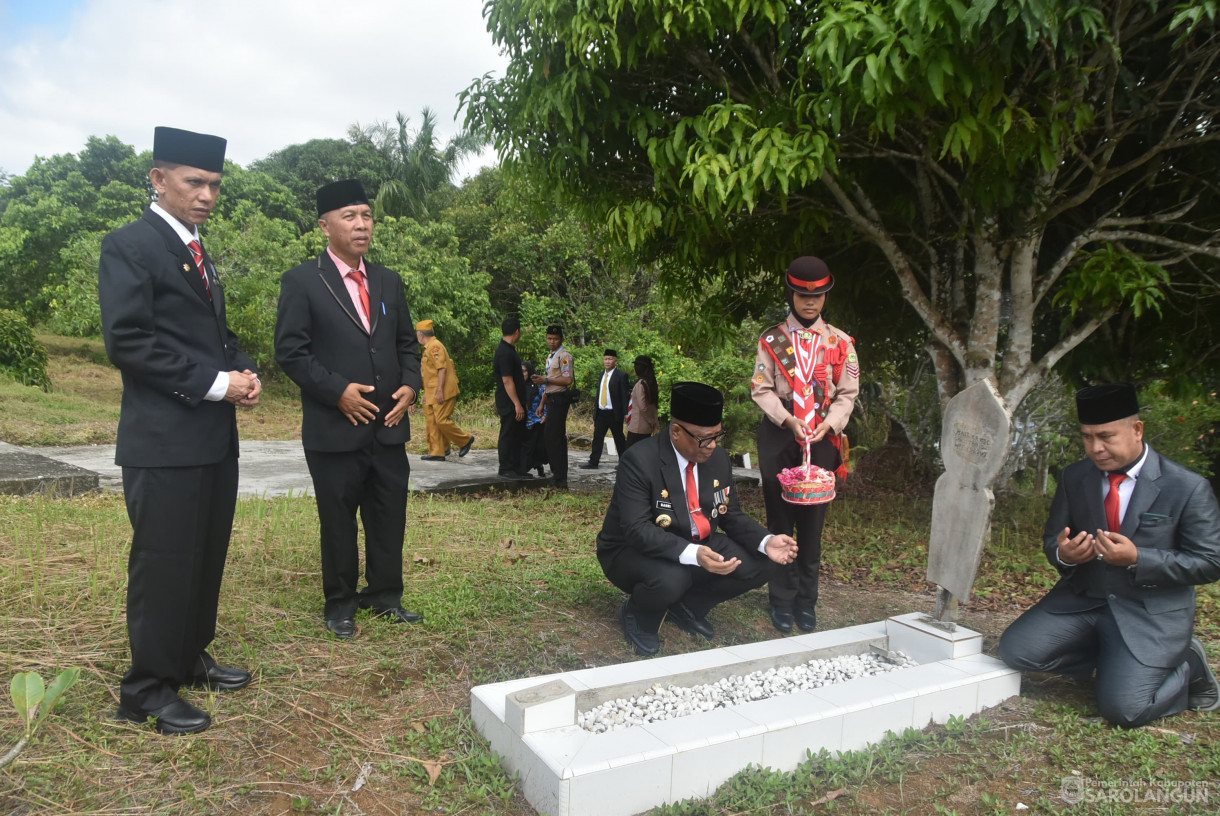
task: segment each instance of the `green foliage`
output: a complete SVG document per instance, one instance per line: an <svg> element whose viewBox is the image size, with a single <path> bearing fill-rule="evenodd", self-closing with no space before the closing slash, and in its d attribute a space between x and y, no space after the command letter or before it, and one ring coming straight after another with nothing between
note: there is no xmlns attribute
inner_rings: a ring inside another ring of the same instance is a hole
<svg viewBox="0 0 1220 816"><path fill-rule="evenodd" d="M79 668L70 668L60 672L50 686L46 686L42 677L37 672L25 672L14 675L10 685L12 701L23 722L26 736L30 737L45 720L66 691L78 681L80 673Z"/></svg>
<svg viewBox="0 0 1220 816"><path fill-rule="evenodd" d="M286 147L272 153L263 159L251 163L249 170L263 172L288 189L295 198L295 208L299 214L299 226L302 231L308 231L316 225L316 190L326 184L340 179L355 178L362 181L369 195L375 196L383 180L390 176L389 161L370 142L362 141L355 143L337 139L314 139L307 142Z"/></svg>
<svg viewBox="0 0 1220 816"><path fill-rule="evenodd" d="M100 245L105 232L85 232L73 236L59 253L64 269L62 282L43 287L41 294L47 304L49 312L43 323L45 330L53 333L78 337L99 336L102 330L100 307L97 296L97 280L100 257Z"/></svg>
<svg viewBox="0 0 1220 816"><path fill-rule="evenodd" d="M702 316L762 316L788 260L811 251L829 259L836 273L859 278L851 306L891 317L888 342L918 349L933 365L923 373L940 404L978 378L993 377L1003 395L1018 404L1059 360L1105 323L1155 319L1169 303L1194 312L1200 335L1211 336L1210 322L1195 295L1220 293L1212 244L1218 228L1213 141L1219 124L1213 95L1194 79L1213 70L1216 29L1211 4L917 0L789 0L593 0L575 5L557 0L506 0L488 5L488 29L511 59L503 75L476 80L464 95L468 122L491 136L508 172L560 199L660 274L660 291L702 294ZM906 304L898 314L878 310L879 274L887 270ZM906 383L920 373L903 360L897 370Z"/></svg>
<svg viewBox="0 0 1220 816"><path fill-rule="evenodd" d="M214 215L207 225L205 244L225 288L225 303L229 328L237 335L242 349L254 359L261 375L275 377L278 371L274 357L274 330L281 274L313 255L308 236L299 238L294 222L271 218L243 201L235 210L233 219ZM320 230L310 234L320 237Z"/></svg>
<svg viewBox="0 0 1220 816"><path fill-rule="evenodd" d="M1205 477L1213 476L1213 467L1220 458L1220 439L1217 432L1220 427L1220 403L1215 392L1208 392L1198 389L1192 394L1174 396L1166 392L1162 383L1153 383L1140 390L1141 418L1145 425L1145 439L1162 454Z"/></svg>
<svg viewBox="0 0 1220 816"><path fill-rule="evenodd" d="M136 156L134 149L110 135L104 139L91 137L79 155L65 154L46 159L38 158L24 176L13 178L9 187L0 190L0 308L20 309L33 323L45 317L58 293L75 269L73 260L66 260L64 250L83 233L108 231L136 217L152 196L147 176L152 158L147 154Z"/></svg>
<svg viewBox="0 0 1220 816"><path fill-rule="evenodd" d="M409 117L398 112L395 124L384 122L364 128L354 124L348 133L356 145L372 145L388 165L389 175L382 179L374 201L375 216L379 219L387 216L412 218L425 222L437 216L434 198L440 191L451 187L460 160L477 152L483 145L481 137L469 132L460 133L442 147L437 144L435 113L425 106L421 111L419 129L412 134Z"/></svg>
<svg viewBox="0 0 1220 816"><path fill-rule="evenodd" d="M76 667L61 672L48 688L40 675L35 672L22 672L13 676L10 686L11 699L23 723L24 733L16 745L0 757L0 770L15 760L67 690L77 682L80 672Z"/></svg>
<svg viewBox="0 0 1220 816"><path fill-rule="evenodd" d="M1064 279L1064 287L1055 295L1054 302L1068 307L1068 315L1065 319L1065 329L1070 326L1072 320L1083 307L1099 313L1126 305L1137 319L1149 310L1159 315L1171 277L1163 266L1118 250L1115 246L1108 244L1097 250L1081 254L1081 261Z"/></svg>
<svg viewBox="0 0 1220 816"><path fill-rule="evenodd" d="M377 221L369 259L397 271L403 280L407 301L414 320L433 319L437 333L455 361L464 392L470 393L490 389L490 361L494 345L487 352L480 341L498 332L499 320L491 308L488 291L491 276L484 272L471 270L467 261L459 253L457 238L452 226L444 222L421 223L409 218L386 217Z"/></svg>
<svg viewBox="0 0 1220 816"><path fill-rule="evenodd" d="M15 379L19 383L48 390L51 384L47 372L47 354L45 348L36 339L25 317L18 312L0 308L0 373Z"/></svg>

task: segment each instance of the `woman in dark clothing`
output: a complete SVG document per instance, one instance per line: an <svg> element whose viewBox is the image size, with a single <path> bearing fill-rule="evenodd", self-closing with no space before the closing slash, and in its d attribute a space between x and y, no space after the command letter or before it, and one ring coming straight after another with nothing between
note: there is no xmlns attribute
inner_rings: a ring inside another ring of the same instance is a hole
<svg viewBox="0 0 1220 816"><path fill-rule="evenodd" d="M525 374L526 390L526 431L523 443L521 473L528 475L531 470L536 470L539 478L545 478L544 466L547 462L546 448L543 439L543 425L546 420L545 396L543 387L532 383L531 377L536 371L535 363L526 361L521 365Z"/></svg>

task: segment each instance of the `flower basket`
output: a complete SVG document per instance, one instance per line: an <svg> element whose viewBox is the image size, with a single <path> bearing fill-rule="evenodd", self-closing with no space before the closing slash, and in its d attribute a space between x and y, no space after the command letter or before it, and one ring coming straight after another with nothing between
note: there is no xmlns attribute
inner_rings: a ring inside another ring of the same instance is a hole
<svg viewBox="0 0 1220 816"><path fill-rule="evenodd" d="M804 463L798 467L783 469L778 475L783 500L794 505L814 505L828 503L835 498L835 474L810 463L810 446L806 444L804 454Z"/></svg>

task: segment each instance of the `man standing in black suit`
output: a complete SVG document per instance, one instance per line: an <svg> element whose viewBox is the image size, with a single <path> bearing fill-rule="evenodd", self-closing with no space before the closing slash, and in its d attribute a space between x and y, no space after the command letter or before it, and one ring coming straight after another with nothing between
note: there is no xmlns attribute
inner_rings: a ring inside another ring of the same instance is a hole
<svg viewBox="0 0 1220 816"><path fill-rule="evenodd" d="M997 651L1010 668L1087 678L1095 674L1096 698L1102 717L1130 729L1189 708L1206 711L1220 709L1220 690L1201 643L1192 637L1196 586L1220 579L1220 507L1207 480L1155 452L1144 440L1136 392L1130 383L1097 385L1075 395L1087 459L1063 470L1044 531L1044 553L1062 577L1041 601L1023 614L1004 632Z"/></svg>
<svg viewBox="0 0 1220 816"><path fill-rule="evenodd" d="M597 469L601 458L605 435L608 429L612 433L615 443L617 454L621 457L626 448L626 442L623 430L623 424L630 395L630 389L627 375L617 367L617 352L613 349L606 348L603 356L604 370L598 385L594 407L594 428L591 453L589 461L580 465L581 469Z"/></svg>
<svg viewBox="0 0 1220 816"><path fill-rule="evenodd" d="M342 180L320 188L317 193L319 225L330 243L323 254L283 274L275 334L276 358L282 369L301 389L303 410L302 441L316 496L321 534L321 562L327 627L339 640L354 637L357 608L369 608L378 616L395 623L420 621L422 616L402 608L402 558L410 468L404 446L411 436L405 415L422 386L419 346L399 275L392 270L363 260L373 238L373 215L363 186L359 180ZM359 564L356 515L358 510L365 529L366 587L358 592Z"/></svg>
<svg viewBox="0 0 1220 816"><path fill-rule="evenodd" d="M597 541L597 556L606 577L629 596L618 612L625 636L638 655L654 655L659 649L658 628L665 617L686 632L711 639L716 632L706 617L714 606L766 583L768 560L789 564L797 554L797 542L789 535L773 535L739 509L729 457L718 445L724 435L722 424L723 398L718 390L702 383L680 382L672 385L670 429L632 445L620 460L613 496Z"/></svg>
<svg viewBox="0 0 1220 816"><path fill-rule="evenodd" d="M234 405L255 406L262 390L251 359L239 349L236 336L228 329L223 288L198 233L218 201L226 143L222 138L159 126L155 131L151 180L158 197L139 219L106 236L101 245L98 292L107 354L121 373L124 385L115 460L122 467L125 501L134 533L128 568L127 616L132 665L121 681L118 718L141 723L152 717L160 733L182 734L202 731L212 723L208 714L178 696L182 685L233 691L251 683L250 672L219 665L206 650L215 636L219 595L235 509L238 472L238 435Z"/></svg>
<svg viewBox="0 0 1220 816"><path fill-rule="evenodd" d="M514 348L521 336L521 326L518 317L510 316L502 320L502 338L493 356L493 373L495 380L495 405L500 421L500 429L498 439L498 474L500 478L517 480L524 477L519 470L522 464L525 435L525 385L521 359Z"/></svg>

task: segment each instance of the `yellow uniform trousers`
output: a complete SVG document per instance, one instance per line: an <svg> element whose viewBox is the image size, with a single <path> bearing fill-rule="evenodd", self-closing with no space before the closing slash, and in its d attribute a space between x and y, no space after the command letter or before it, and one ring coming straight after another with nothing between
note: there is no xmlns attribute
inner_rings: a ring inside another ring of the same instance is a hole
<svg viewBox="0 0 1220 816"><path fill-rule="evenodd" d="M473 435L461 429L451 418L456 404L456 396L438 403L430 401L424 405L424 412L429 455L446 456L450 445L461 448L471 441Z"/></svg>

